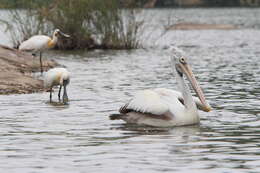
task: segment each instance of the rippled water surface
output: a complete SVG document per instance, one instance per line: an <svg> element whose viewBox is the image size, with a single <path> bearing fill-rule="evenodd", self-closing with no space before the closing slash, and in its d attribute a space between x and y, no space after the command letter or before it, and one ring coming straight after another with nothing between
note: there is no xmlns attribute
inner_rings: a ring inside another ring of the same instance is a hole
<svg viewBox="0 0 260 173"><path fill-rule="evenodd" d="M168 53L156 48L128 51L59 52L55 50L44 55L55 60L67 67L71 72L71 82L68 88L68 93L70 100L69 105L63 106L48 104L49 93L42 93L19 95L0 96L0 144L0 172L53 172L58 173L81 172L175 172L260 172L260 68L260 32L257 26L257 20L250 18L254 16L260 20L260 9L211 9L207 10L199 9L186 9L176 13L181 19L193 14L194 20L223 23L246 24L244 28L237 30L171 31L155 42L159 45L173 43L185 50L195 73L214 111L209 113L200 112L201 118L201 125L172 128L158 128L130 126L121 121L110 121L108 115L117 111L137 90L160 87L175 89L176 84L171 72ZM162 15L167 12L155 10L155 13ZM150 44L151 40L147 40L146 44ZM56 92L54 98L57 99Z"/></svg>

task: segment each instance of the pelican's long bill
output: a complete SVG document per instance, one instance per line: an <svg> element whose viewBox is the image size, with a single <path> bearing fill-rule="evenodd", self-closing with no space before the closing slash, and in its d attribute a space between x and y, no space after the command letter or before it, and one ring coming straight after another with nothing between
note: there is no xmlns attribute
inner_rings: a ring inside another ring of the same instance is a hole
<svg viewBox="0 0 260 173"><path fill-rule="evenodd" d="M211 111L212 109L211 107L207 102L205 98L204 94L195 77L192 71L190 66L186 63L184 64L180 63L179 65L183 72L187 77L187 78L190 82L192 86L200 100L202 104L202 110L206 111L207 112Z"/></svg>

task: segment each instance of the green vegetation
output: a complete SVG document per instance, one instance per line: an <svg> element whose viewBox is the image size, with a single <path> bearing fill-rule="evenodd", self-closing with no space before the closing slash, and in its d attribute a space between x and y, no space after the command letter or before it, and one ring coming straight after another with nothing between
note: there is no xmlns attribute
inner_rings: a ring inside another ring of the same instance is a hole
<svg viewBox="0 0 260 173"><path fill-rule="evenodd" d="M142 26L142 21L137 21L136 16L136 9L124 9L120 8L120 0L51 0L53 1L48 0L49 3L41 3L40 0L22 0L27 2L19 7L26 7L26 10L17 9L11 10L11 14L12 22L8 23L12 26L10 31L13 38L13 44L16 46L22 41L35 34L50 34L56 28L58 28L64 32L72 35L71 39L64 40L58 44L58 48L63 49L101 48L118 49L130 49L140 47L140 41L138 35L139 31ZM13 6L17 6L17 4L13 4Z"/></svg>
<svg viewBox="0 0 260 173"><path fill-rule="evenodd" d="M0 8L26 8L31 5L32 5L32 1L36 6L36 3L39 7L40 6L48 4L54 0L0 0Z"/></svg>

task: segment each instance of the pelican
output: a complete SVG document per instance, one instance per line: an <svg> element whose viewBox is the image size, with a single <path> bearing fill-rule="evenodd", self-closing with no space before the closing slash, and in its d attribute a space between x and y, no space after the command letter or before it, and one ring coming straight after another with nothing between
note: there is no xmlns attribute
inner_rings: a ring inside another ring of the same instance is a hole
<svg viewBox="0 0 260 173"><path fill-rule="evenodd" d="M58 95L59 101L61 100L60 97L60 95L62 87L64 88L63 97L63 103L69 102L68 101L67 91L66 88L70 81L70 75L67 69L63 68L53 68L46 72L45 76L44 77L44 87L50 89L50 102L52 102L52 88L55 86L60 86Z"/></svg>
<svg viewBox="0 0 260 173"><path fill-rule="evenodd" d="M171 46L170 48L172 67L174 71L178 85L179 91L168 89L163 88L149 89L137 92L133 98L123 106L120 108L119 113L121 114L114 114L110 115L110 120L120 119L125 121L128 123L133 123L141 125L146 125L160 127L165 127L178 126L198 124L200 120L198 112L198 108L206 112L211 111L211 107L206 101L205 97L187 61L187 59L183 52L179 49L175 47ZM184 80L184 75L186 76L192 87L195 91L198 97L193 97L188 86L187 85Z"/></svg>
<svg viewBox="0 0 260 173"><path fill-rule="evenodd" d="M41 73L43 72L42 59L42 51L46 50L47 49L53 48L56 44L58 40L58 36L60 35L66 37L70 37L69 35L62 33L59 29L55 29L53 33L53 35L51 39L49 36L41 35L37 35L33 36L27 40L21 43L18 49L22 51L29 51L33 52L33 55L35 55L37 51L38 52L40 53L40 61Z"/></svg>

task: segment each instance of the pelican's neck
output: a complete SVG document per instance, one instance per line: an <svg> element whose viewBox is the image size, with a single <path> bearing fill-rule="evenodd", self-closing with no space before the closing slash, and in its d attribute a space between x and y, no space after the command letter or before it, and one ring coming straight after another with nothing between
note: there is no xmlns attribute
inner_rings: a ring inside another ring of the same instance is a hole
<svg viewBox="0 0 260 173"><path fill-rule="evenodd" d="M188 111L192 111L196 112L197 110L196 105L192 97L192 95L188 86L185 82L182 76L176 72L176 77L178 85L178 87L182 94L184 100L184 104L186 108Z"/></svg>

